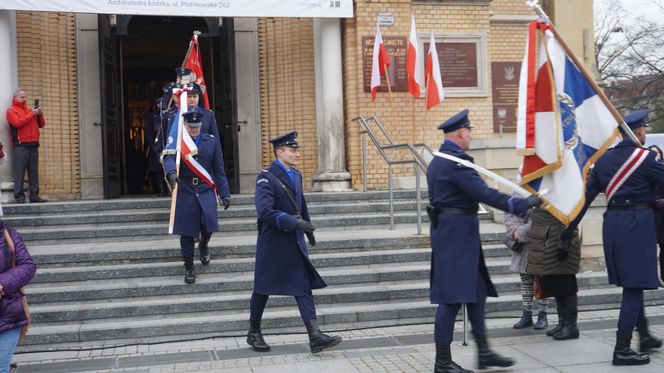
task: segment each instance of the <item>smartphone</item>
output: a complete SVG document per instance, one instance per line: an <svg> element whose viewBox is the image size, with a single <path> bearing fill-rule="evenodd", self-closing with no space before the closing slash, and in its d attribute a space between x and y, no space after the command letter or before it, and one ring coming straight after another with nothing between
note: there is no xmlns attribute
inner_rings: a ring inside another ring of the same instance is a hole
<svg viewBox="0 0 664 373"><path fill-rule="evenodd" d="M39 99L35 99L34 102L34 108L38 108L39 106Z"/></svg>

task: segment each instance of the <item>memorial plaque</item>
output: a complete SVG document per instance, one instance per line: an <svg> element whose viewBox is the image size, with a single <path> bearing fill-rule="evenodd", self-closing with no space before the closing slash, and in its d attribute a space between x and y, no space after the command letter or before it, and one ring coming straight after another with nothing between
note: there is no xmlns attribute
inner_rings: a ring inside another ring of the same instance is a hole
<svg viewBox="0 0 664 373"><path fill-rule="evenodd" d="M405 67L406 63L407 37L383 36L383 42L390 57L391 64L388 70L390 81L392 92L407 92L407 80ZM371 80L373 51L375 36L362 36L363 60L363 78L364 92L371 92ZM387 92L388 89L385 77L381 77L381 85L378 89L379 92Z"/></svg>
<svg viewBox="0 0 664 373"><path fill-rule="evenodd" d="M521 62L491 62L492 80L492 90L493 122L494 132L516 132L517 113L519 90L519 79Z"/></svg>
<svg viewBox="0 0 664 373"><path fill-rule="evenodd" d="M442 84L444 88L450 87L461 88L477 88L479 84L477 49L477 43L473 42L437 42L436 45L442 77ZM424 52L428 53L430 43L424 42Z"/></svg>

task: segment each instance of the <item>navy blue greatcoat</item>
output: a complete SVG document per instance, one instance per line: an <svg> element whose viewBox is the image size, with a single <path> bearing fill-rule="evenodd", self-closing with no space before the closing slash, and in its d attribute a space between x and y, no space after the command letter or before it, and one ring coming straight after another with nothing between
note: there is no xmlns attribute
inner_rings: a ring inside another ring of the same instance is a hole
<svg viewBox="0 0 664 373"><path fill-rule="evenodd" d="M657 242L653 211L650 209L620 210L607 209L604 215L603 228L603 241L605 260L610 284L628 288L654 289L658 288L657 267ZM639 204L652 205L655 198L655 187L664 188L664 164L656 160L656 153L650 151L645 160L615 193L610 202L621 205ZM598 194L605 191L609 182L637 147L631 140L626 139L605 153L596 163L587 184L586 193L586 205L590 204Z"/></svg>
<svg viewBox="0 0 664 373"><path fill-rule="evenodd" d="M205 225L207 232L214 232L219 230L217 212L217 201L214 189L202 181L197 186L191 183L192 178L197 177L184 162L180 162L179 180L173 233L185 236L191 236L195 237L199 235L201 225ZM222 197L230 197L229 187L224 168L224 160L218 139L211 135L201 133L198 142L198 155L194 157L208 172L212 176L217 187L217 193ZM164 165L166 175L176 170L175 155L165 156Z"/></svg>
<svg viewBox="0 0 664 373"><path fill-rule="evenodd" d="M263 170L257 177L255 196L255 203L257 216L262 225L258 233L254 282L254 293L268 295L284 295L301 296L307 294L309 290L323 288L326 284L309 260L308 251L303 232L296 229L296 212L286 193L290 193L294 199L303 219L310 222L310 218L302 188L302 176L296 169L292 169L293 183L282 167L274 161L268 170Z"/></svg>
<svg viewBox="0 0 664 373"><path fill-rule="evenodd" d="M468 215L448 214L443 212L438 215L438 224L429 228L432 248L430 283L430 301L434 304L478 303L478 280L486 283L488 296L498 296L490 279L482 253L479 230L479 220L477 215ZM478 201L514 214L521 214L528 210L528 205L525 199L512 197L489 187L474 170L444 158L434 157L427 170L428 191L431 204L437 207L448 207L462 209L478 209ZM462 149L452 142L445 141L439 151L472 162L473 158L466 154Z"/></svg>

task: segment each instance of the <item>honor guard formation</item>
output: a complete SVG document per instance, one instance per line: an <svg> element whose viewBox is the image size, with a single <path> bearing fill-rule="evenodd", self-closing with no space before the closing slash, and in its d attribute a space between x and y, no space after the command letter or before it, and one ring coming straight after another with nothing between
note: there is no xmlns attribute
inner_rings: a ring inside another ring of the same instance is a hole
<svg viewBox="0 0 664 373"><path fill-rule="evenodd" d="M101 326L112 329L109 325L121 318L117 315L125 311L133 317L135 312L138 317L128 322L140 330L131 335L121 327L111 330L117 340L140 339L140 342L150 344L149 338L174 338L185 334L172 331L151 334L142 324L157 307L158 320L150 319L154 328L188 328L189 335L200 333L197 339L227 337L239 329L243 360L260 359L280 353L281 348L285 350L283 336L269 335L266 331L274 327L281 334L288 327L308 338L308 346L300 343L297 352L320 363L337 355L353 355L337 353L345 345L368 350L361 339L334 334L359 331L359 327L390 327L403 325L401 313L411 311L419 324L424 316L427 342L436 344L433 365L429 358L425 363L427 370L435 373L472 373L473 371L460 365L467 365L454 342L455 325L460 318L460 309L464 319L464 332L468 320L475 349L471 351L477 369L497 369L497 371L523 370L508 348L497 343L494 335L493 343L489 335L486 312L507 311L504 305L493 307L488 297L498 297L498 290L508 288L497 276L496 266L502 266L519 275L520 282L513 284L520 294L505 301L519 306L519 321L509 321L509 331L523 336L538 336L545 346L569 346L575 343L569 341L581 339L586 323L579 323L579 305L587 305L585 296L578 295L580 286L582 290L599 287L597 281L582 282L588 278L582 273L583 219L598 196L603 193L607 199L601 228L603 257L601 258L598 241L598 260L605 264L608 283L622 289L615 289L615 297L609 301L621 299L612 356L607 349L606 365L611 358L611 366L636 366L652 363L649 355L662 347L662 341L654 335L656 330L650 331L646 308L649 299L643 292L660 288L658 270L664 265L664 256L661 251L658 260L657 244L664 246L664 156L658 147L645 148L649 111L632 109L622 118L573 55L535 0L527 4L540 12L538 20L530 22L524 63L520 75L514 66L507 66L507 62L481 62L491 66L490 74L478 73L478 81L494 75L492 83L496 92L505 87L497 87L500 80L520 84L518 103L493 113L504 122L516 121L516 152L523 158L515 183L476 164L470 152L473 132L479 137L485 131L487 120L465 108L440 123L436 130L431 122L425 131L419 127L412 137L423 137L422 144L432 155L431 160L419 162L414 150L412 168L417 176L418 237L408 236L407 240L421 239L421 245L431 244L425 248L417 247L419 259L382 259L362 262L355 257L360 247L355 241L360 241L373 256L375 252L387 251L383 246L390 245L391 252L375 255L406 257L406 249L411 249L410 242L394 240L394 236L375 226L383 223L370 222L375 237L355 236L340 244L330 232L341 235L357 221L345 215L337 227L323 232L317 228L326 226L324 219L331 219L323 207L313 205L329 196L321 197L305 193L313 180L313 190L327 190L316 186L325 177L336 183L342 174L349 187L338 188L346 192L351 185L351 173L357 182L355 170L324 166L328 158L322 156L317 159L322 171L311 178L301 154L309 147L318 155L334 155L344 164L345 153L337 151L349 143L344 143L344 131L349 132L348 123L360 120L366 125L364 116L348 121L350 114L343 111L359 95L354 92L344 97L344 91L353 89L352 83L343 82L337 88L332 82L339 83L329 71L337 62L329 62L335 54L331 44L342 42L344 55L352 53L347 51L345 39L371 42L371 38L351 33L351 28L367 29L366 21L351 24L351 27L339 28L343 23L328 23L326 18L317 18L314 27L317 65L324 56L327 69L310 69L312 77L316 76L316 87L306 92L315 92L318 100L314 99L319 108L331 102L319 98L338 88L340 115L335 110L322 110L320 117L297 119L302 121L310 120L317 128L311 132L293 124L294 118L260 112L263 107L291 105L291 102L284 100L285 104L271 97L280 96L282 91L261 92L255 95L269 98L256 111L261 122L279 122L277 132L273 123L258 128L258 132L242 132L245 138L253 137L258 155L250 161L255 161L256 167L239 170L237 133L241 130L238 124L254 130L244 121L238 119L238 103L225 96L236 95L235 75L229 84L224 74L236 74L236 61L246 61L230 53L219 62L212 52L204 56L218 65L208 72L212 84L224 87L209 92L204 81L196 31L183 65L175 68L176 81L164 84L165 80L154 82L149 100L140 111L140 128L132 128L142 135L131 140L145 140L136 150L140 160L145 160L145 168L138 167L141 187L149 185L155 195L164 198L153 198L163 205L149 205L154 210L159 206L165 211L149 211L144 214L165 216L166 204L170 204L168 234L180 236L171 243L172 247L162 247L162 243L148 243L159 254L151 257L142 252L129 259L114 257L108 261L100 260L108 268L115 268L109 262L130 262L133 258L149 264L143 267L131 263L131 269L104 269L101 275L90 270L85 273L85 281L99 280L93 287L100 292L94 296L81 296L80 302L70 304L70 294L89 285L49 286L54 284L46 284L53 277L53 282L65 282L70 274L59 270L77 260L87 266L96 260L86 251L83 254L80 242L63 241L65 244L73 243L66 259L58 262L47 248L37 245L36 250L41 250L40 260L33 260L20 234L0 220L0 373L8 371L16 345L24 338L31 320L23 287L35 277L43 293L39 293L44 304L49 297L61 296L57 299L57 316L50 316L52 323L44 328L56 330L58 337L46 335L43 340L61 342L58 338L77 338L76 342L98 341L89 336L98 330L85 329L94 324L78 314L103 314L99 317L112 320ZM372 58L364 58L373 72L365 76L364 98L368 105L370 92L372 102L377 99L377 92L388 92L392 103L392 84L396 92L407 92L418 99L423 93L427 110L444 102L443 77L437 53L447 50L436 46L436 37L431 31L429 54L426 61L411 54L425 44L415 30L415 16L413 15L406 66L397 67L396 59L390 59L377 24ZM0 143L0 164L11 157L14 179L12 201L21 204L12 207L19 215L30 208L26 203L46 203L39 193L39 161L40 131L46 127L45 111L36 99L31 106L25 88L15 91L6 115L13 151L6 156ZM216 30L205 31L221 38L206 40L206 48L235 48L236 39L241 48L249 33L269 33L263 29L292 30L299 28L277 24L272 17L258 18L258 32L248 31L252 27L249 19L234 24L232 16L205 16L208 29L214 23ZM497 236L503 238L500 246L511 258L497 265L492 253L493 248L482 248L480 213L487 206L497 213L491 223L501 222ZM278 38L256 39L256 66L269 59L272 53L291 53ZM426 212L430 223L428 237L420 235L422 214L420 214L419 171L425 169L429 201ZM491 1L453 1L453 6L464 7L455 3L471 3L473 7L487 5L484 13L490 14L495 24L525 23L530 16L495 14L487 6ZM351 9L367 1L306 1L307 12L325 6L331 13L348 5ZM111 279L109 283L127 282L134 286L133 278L152 276L159 272L165 279L148 279L141 289L144 293L138 295L138 287L113 288L102 280ZM106 24L100 13L90 28L109 29L112 34L127 39L121 32L130 22ZM407 277L409 290L415 293L407 303L392 281L398 276ZM165 294L184 298L197 298L187 304L169 300L140 299L142 303L125 299L134 296L158 297ZM61 238L54 229L43 227L41 218L28 223L36 236L50 234ZM93 229L106 229L102 220L88 221L95 218L92 208L78 218ZM93 38L104 48L99 55L107 60L116 52L111 39ZM460 91L452 90L452 104L444 108L445 117L466 106L457 101ZM388 193L391 224L393 223L392 163L386 158L389 169ZM128 218L121 229L124 235L126 226L152 217L142 217L140 210L123 216ZM484 48L485 30L471 42L449 44L472 45L473 53ZM110 77L103 76L102 82L116 78L111 72L132 70L123 66L97 67ZM376 322L362 313L399 313L398 320L383 318ZM169 253L176 264L171 267L155 265L147 259L162 258ZM236 246L244 245L244 250L229 252L222 265L219 256L229 242ZM344 307L342 299L353 298L360 306L347 313L337 311ZM328 248L330 241L340 245L323 254L314 251L310 259L310 250L317 244L316 233L321 243L315 249ZM417 263L419 272L408 277L415 269L402 269L402 261L426 261ZM256 79L265 71L283 69L281 60L276 60L269 69L255 69ZM360 211L340 202L333 207L347 215ZM37 264L46 256L54 262L42 273L37 272ZM214 361L225 360L225 350L205 351ZM245 229L245 237L236 240L237 227L250 219L251 225ZM233 209L231 209L231 192L253 190L253 201L250 195L233 197ZM402 40L392 34L386 37L391 51ZM380 21L392 25L395 21L392 13L383 12ZM465 71L461 80L472 80L471 71L480 71L481 64ZM389 78L400 67L408 82ZM182 2L181 8L203 7L202 1ZM307 143L335 136L335 140L316 147ZM380 353L381 345L370 351L358 351L356 360L362 360L363 354ZM433 1L413 1L413 8L433 6ZM378 148L382 152L400 148L388 137L390 144ZM109 309L99 310L98 304L86 301L100 299L109 304ZM165 241L165 225L151 229ZM101 236L106 250L117 242L108 242L113 235ZM49 128L60 113L55 110L46 113L49 116ZM371 280L348 280L347 272L353 272L353 276L371 277ZM486 90L486 81L470 88L469 92ZM249 76L254 73L239 62L237 70ZM366 300L361 293L373 293L378 286L381 294ZM344 288L345 293L331 293L324 275L332 287ZM555 308L557 323L550 325L549 310ZM256 371L249 361L237 371ZM405 347L394 339L384 338L390 346ZM371 129L362 126L362 141L367 132L375 143ZM122 368L122 361L113 360L111 370ZM36 305L42 323L45 305ZM436 153L426 143L442 143ZM239 220L220 224L220 216ZM332 261L350 262L330 269ZM339 324L353 324L350 330L340 330ZM254 96L249 88L237 97ZM81 354L89 350L78 348L66 351ZM171 62L166 62L166 70L172 80ZM374 302L380 296L387 299L381 306ZM58 205L51 201L44 210L55 209ZM236 6L236 2L218 2L226 7ZM218 329L207 331L212 319ZM87 43L88 37L78 41L71 35L72 42ZM373 3L403 3L402 1L373 1ZM131 245L132 255L143 248ZM71 213L69 205L57 214ZM339 68L339 76L353 75ZM387 133L375 116L373 119L385 134ZM371 269L361 274L357 269L361 266ZM266 81L254 84L263 91ZM14 221L26 220L23 216L11 216ZM631 343L634 332L638 335L638 343ZM398 125L410 125L399 116ZM250 207L241 212L241 200ZM333 38L324 30L337 30ZM0 26L7 24L0 12ZM46 147L47 154L55 154L52 147ZM390 271L390 276L383 277L381 270ZM653 357L652 369L661 357ZM213 233L222 231L211 244ZM24 177L27 175L27 192L24 190ZM254 232L254 212L251 202L255 208L256 232ZM60 327L76 325L65 332ZM533 328L536 332L513 331ZM424 108L423 100L412 100ZM485 100L487 108L491 108L491 99ZM270 51L263 51L265 44L270 44ZM365 149L362 149L362 161L366 161ZM376 243L377 237L390 243ZM131 116L131 113L121 112L118 116ZM169 287L168 291L158 292L156 289ZM258 1L249 10L266 2ZM80 30L76 35L88 33L89 30ZM476 107L486 111L483 102ZM107 106L101 110L113 115ZM429 112L428 119L434 118L435 112ZM240 186L240 175L247 185ZM307 367L301 369L314 372L316 369ZM456 50L458 54L465 54L465 49ZM232 335L234 345L239 335ZM115 303L112 297L124 298ZM369 44L361 46L367 53ZM399 111L395 105L389 113ZM143 268L151 271L149 275L143 273ZM173 316L174 309L183 314ZM312 208L308 207L307 198L312 202ZM248 56L252 50L242 49ZM150 63L142 61L142 69ZM202 297L206 303L198 307ZM535 48L538 39L542 48ZM287 108L290 112L303 109ZM500 124L500 136L503 136L502 124ZM300 142L295 129L300 130ZM94 237L94 231L84 238ZM272 307L268 307L268 301L272 298ZM375 211L388 209L378 206ZM231 128L232 136L228 136L228 128ZM503 138L514 142L514 137ZM301 324L295 311L296 304ZM556 368L547 366L542 371ZM321 220L315 220L319 211ZM254 17L249 13L241 17ZM592 368L598 371L607 367ZM387 79L382 87L382 77ZM218 293L209 295L211 289ZM409 138L410 134L398 134ZM275 301L277 297L289 297ZM44 195L50 199L57 196ZM176 284L163 285L169 281ZM227 326L233 324L235 331ZM401 366L399 371L408 371Z"/></svg>

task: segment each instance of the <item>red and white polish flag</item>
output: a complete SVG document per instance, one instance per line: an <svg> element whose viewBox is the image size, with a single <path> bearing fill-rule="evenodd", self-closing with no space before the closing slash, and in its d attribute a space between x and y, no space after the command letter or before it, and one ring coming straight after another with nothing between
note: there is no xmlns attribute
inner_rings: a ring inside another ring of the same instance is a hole
<svg viewBox="0 0 664 373"><path fill-rule="evenodd" d="M444 99L444 91L442 83L442 77L436 47L435 40L433 32L431 32L429 48L426 61L425 72L427 87L427 99L426 101L427 109L430 109L442 102Z"/></svg>
<svg viewBox="0 0 664 373"><path fill-rule="evenodd" d="M411 27L407 52L406 70L408 82L408 92L414 97L419 98L422 84L421 82L422 76L421 72L422 60L422 56L419 49L419 45L416 30L415 18L413 14L411 17Z"/></svg>
<svg viewBox="0 0 664 373"><path fill-rule="evenodd" d="M383 42L378 24L374 44L372 62L371 88L372 96L372 101L375 101L378 88L381 84L381 76L385 75L388 80L387 69L391 64L389 56Z"/></svg>

